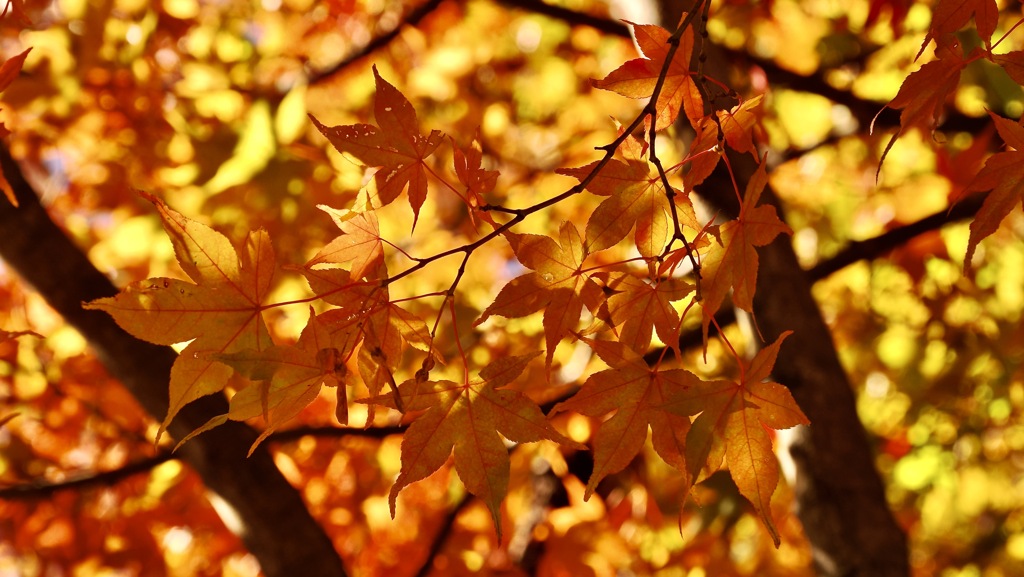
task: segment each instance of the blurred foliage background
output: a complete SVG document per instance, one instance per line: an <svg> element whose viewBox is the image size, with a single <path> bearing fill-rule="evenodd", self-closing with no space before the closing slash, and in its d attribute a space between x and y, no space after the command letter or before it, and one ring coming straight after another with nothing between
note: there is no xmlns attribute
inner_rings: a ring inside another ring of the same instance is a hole
<svg viewBox="0 0 1024 577"><path fill-rule="evenodd" d="M519 207L558 194L575 183L552 170L586 164L616 133L612 119L631 119L639 104L589 85L637 53L630 39L505 3L481 0L420 3L389 0L55 0L26 0L0 27L0 53L8 58L32 46L22 74L0 97L10 149L31 177L52 216L118 285L154 276L181 276L155 212L133 190L156 193L182 213L207 222L237 242L251 229L267 228L282 263L299 266L337 233L318 205L349 207L367 180L363 167L332 149L310 124L307 112L331 126L372 120L373 64L415 104L422 126L444 131L464 147L477 135L490 167L502 173L493 201ZM872 435L891 505L910 534L915 575L950 577L1024 576L1024 221L1018 211L980 249L971 275L961 274L968 233L965 221L922 234L878 259L858 261L819 282L814 289L857 393L861 418ZM775 498L783 546L777 550L729 482L714 477L684 503L675 473L650 451L583 503L586 459L541 443L515 450L503 545L496 542L485 506L467 499L453 472L447 469L405 490L393 522L385 498L398 468L400 435L333 434L333 392L325 392L274 445L277 462L325 526L353 575L480 574L717 576L722 575L810 575L810 553L783 486ZM712 3L710 38L741 57L749 77L735 81L738 89L767 93L762 135L798 254L807 269L827 260L853 241L866 240L944 210L999 142L981 118L986 108L1016 119L1024 109L1021 87L984 59L969 66L949 112L954 128L931 135L910 131L896 143L875 181L880 152L892 134L894 114L872 135L855 102L879 111L932 50L913 62L930 22L929 4L907 0L725 0ZM156 426L90 354L85 341L0 263L0 327L43 334L0 342L0 414L21 413L0 429L0 576L107 575L254 575L257 564L220 520L196 476L152 443ZM434 187L413 234L403 200L379 212L384 236L417 256L431 255L474 233L456 199ZM475 255L463 286L461 336L482 339L484 357L530 346L468 325L517 269L506 247L489 245ZM594 364L580 346L561 346L555 355L561 383L582 382ZM525 231L542 232L595 208L597 200L583 198L527 220ZM293 340L306 321L305 305L272 310L269 319L274 339ZM601 19L642 18L613 2L571 0L553 3ZM438 270L393 287L393 298L446 289L452 279ZM703 367L696 351L684 362L708 374L728 373L730 362L714 344ZM558 426L579 442L589 441L595 422L579 415L559 417ZM278 274L274 300L301 298L309 293L297 275ZM999 36L1022 17L1018 3L1002 2ZM538 371L526 391L542 401L557 394ZM501 321L540 340L540 320ZM368 54L364 49L411 17L417 21ZM71 488L43 489L99 472L115 472ZM433 158L438 174L452 174L450 152ZM998 49L1021 49L1024 32L1016 31ZM115 473L139 462L146 466L133 476ZM352 404L353 420L365 419L365 407ZM968 47L978 38L966 29L959 38ZM379 415L377 425L394 424L394 416Z"/></svg>

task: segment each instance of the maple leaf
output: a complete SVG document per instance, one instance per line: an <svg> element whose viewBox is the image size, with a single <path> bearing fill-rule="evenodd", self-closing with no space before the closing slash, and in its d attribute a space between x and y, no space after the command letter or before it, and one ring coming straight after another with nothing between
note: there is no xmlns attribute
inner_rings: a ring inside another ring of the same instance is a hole
<svg viewBox="0 0 1024 577"><path fill-rule="evenodd" d="M323 205L317 205L320 209L328 213L342 232L342 235L337 237L320 250L305 266L309 268L324 264L341 264L350 263L349 272L352 278L359 279L383 261L383 248L380 236L378 220L374 212L359 213L349 210L339 210Z"/></svg>
<svg viewBox="0 0 1024 577"><path fill-rule="evenodd" d="M739 152L748 152L757 158L757 150L753 140L753 129L761 117L762 113L761 105L764 98L763 93L739 103L730 110L717 110L718 125L721 129L723 137L729 146ZM711 128L706 126L705 130Z"/></svg>
<svg viewBox="0 0 1024 577"><path fill-rule="evenodd" d="M464 148L457 145L454 140L450 138L454 151L453 166L458 179L467 188L469 201L472 209L486 204L484 196L492 192L496 184L499 172L486 169L482 167L483 154L479 142L479 136L476 136L470 146Z"/></svg>
<svg viewBox="0 0 1024 577"><path fill-rule="evenodd" d="M317 128L339 152L348 153L371 167L381 168L374 175L381 206L390 204L408 187L409 201L414 213L413 229L427 193L427 175L424 160L430 156L443 140L442 132L433 129L425 138L420 132L416 112L412 105L397 89L382 78L374 65L373 70L376 86L374 109L377 126L362 124L328 127L319 122L314 116L309 115Z"/></svg>
<svg viewBox="0 0 1024 577"><path fill-rule="evenodd" d="M1024 51L1013 51L1003 54L992 55L992 61L1003 68L1013 81L1024 86Z"/></svg>
<svg viewBox="0 0 1024 577"><path fill-rule="evenodd" d="M959 43L955 41L949 44L943 44L936 48L937 60L927 63L906 78L897 94L886 106L897 110L902 109L900 117L900 128L892 135L880 157L879 170L892 146L905 129L914 127L931 132L936 126L939 118L944 111L947 95L959 85L960 74L970 59L965 60ZM977 48L971 55L972 60L978 52Z"/></svg>
<svg viewBox="0 0 1024 577"><path fill-rule="evenodd" d="M758 352L748 365L742 366L738 382L720 380L699 382L690 387L674 390L672 398L660 408L684 417L697 415L685 439L685 456L688 485L699 482L702 469L712 472L718 469L724 459L739 490L754 505L778 548L780 539L770 515L770 500L778 483L779 471L771 440L764 428L783 429L810 422L797 405L788 389L778 383L767 381L775 364L780 346L792 331L786 331L773 344Z"/></svg>
<svg viewBox="0 0 1024 577"><path fill-rule="evenodd" d="M470 145L465 148L459 146L454 139L449 137L453 148L453 167L457 177L467 190L465 201L470 210L469 214L474 223L478 216L495 228L499 227L489 212L476 210L487 204L484 196L491 193L496 185L499 172L483 168L483 155L479 140L479 135L476 135Z"/></svg>
<svg viewBox="0 0 1024 577"><path fill-rule="evenodd" d="M938 0L932 12L932 18L931 25L917 56L919 57L931 39L943 37L961 29L973 15L975 20L976 28L979 36L988 48L991 49L991 38L998 24L999 11L996 0Z"/></svg>
<svg viewBox="0 0 1024 577"><path fill-rule="evenodd" d="M348 271L343 269L322 269L304 268L303 273L312 290L326 302L338 306L336 317L332 317L335 330L345 330L354 326L362 337L363 345L357 356L358 368L365 384L372 395L377 395L386 383L396 390L397 386L393 375L407 345L434 356L434 360L443 361L432 346L432 337L423 320L390 300L389 293L386 286L381 286L379 279L388 275L382 263L370 276L374 280L367 282L354 281ZM374 406L370 407L372 420Z"/></svg>
<svg viewBox="0 0 1024 577"><path fill-rule="evenodd" d="M642 155L647 146L642 140L630 137L619 147L625 160L611 159L587 185L586 190L609 198L601 202L591 215L587 223L585 251L589 253L607 249L617 244L635 227L635 243L640 254L649 259L658 257L671 235L670 203L658 171ZM687 195L673 188L681 223L694 229L700 228L692 205ZM581 181L585 180L601 162L597 161L582 167L555 170L559 174L574 177Z"/></svg>
<svg viewBox="0 0 1024 577"><path fill-rule="evenodd" d="M522 317L544 309L543 323L547 347L547 364L550 368L554 352L560 340L576 328L585 303L590 307L596 307L601 289L580 271L587 252L576 228L571 222L563 222L560 228L559 244L549 237L530 234L506 234L519 261L534 271L517 277L503 287L492 304L488 306L473 325L479 325L493 314L509 318Z"/></svg>
<svg viewBox="0 0 1024 577"><path fill-rule="evenodd" d="M601 80L591 80L594 87L613 91L629 98L647 98L652 95L668 54L671 32L659 26L638 24L626 22L632 26L638 46L645 57L628 61ZM664 129L672 125L682 109L691 125L696 128L704 116L704 107L702 98L689 69L694 42L692 29L688 27L680 39L679 47L669 67L657 106L657 126Z"/></svg>
<svg viewBox="0 0 1024 577"><path fill-rule="evenodd" d="M615 410L615 415L601 425L594 439L594 468L586 488L585 499L588 499L602 479L625 468L642 448L650 427L654 448L664 460L685 473L685 439L691 425L688 417L666 412L663 407L682 391L698 386L700 379L684 369L660 370L649 367L639 354L621 342L611 341L597 341L581 337L610 368L591 375L576 395L552 408L552 414L567 410L598 417Z"/></svg>
<svg viewBox="0 0 1024 577"><path fill-rule="evenodd" d="M507 491L510 466L507 448L502 437L517 443L533 442L548 439L573 448L585 448L556 432L536 404L520 392L504 388L519 376L530 361L541 352L526 355L499 358L480 371L479 377L468 382L406 380L399 387L399 392L408 411L427 411L416 418L404 434L401 447L401 470L389 495L392 517L395 513L397 496L403 488L430 475L445 463L454 450L456 471L469 492L479 497L489 507L500 541L501 537L500 504ZM393 406L393 400L385 395L362 401Z"/></svg>
<svg viewBox="0 0 1024 577"><path fill-rule="evenodd" d="M242 421L263 415L267 427L249 449L250 456L258 445L283 424L290 420L317 397L323 385L338 387L338 416L341 424L347 424L347 405L345 391L347 368L344 362L359 341L349 332L331 334L329 327L330 317L340 313L335 309L317 317L312 310L310 319L295 345L271 346L261 350L250 349L237 352L212 355L216 360L229 366L242 375L257 382L240 390L231 398L228 413L214 418L179 442L179 446L193 436L231 420Z"/></svg>
<svg viewBox="0 0 1024 577"><path fill-rule="evenodd" d="M975 192L990 190L970 226L970 235L964 265L965 272L970 270L973 256L979 242L996 231L1002 221L1019 201L1024 208L1024 126L994 114L990 110L989 114L995 124L996 129L1005 142L1012 150L995 154L988 159L982 169L963 191L963 195Z"/></svg>
<svg viewBox="0 0 1024 577"><path fill-rule="evenodd" d="M683 175L683 185L685 190L692 190L711 175L719 162L722 153L719 147L718 131L719 127L710 117L703 120L696 130L696 136L691 144L688 156L690 157L689 170Z"/></svg>
<svg viewBox="0 0 1024 577"><path fill-rule="evenodd" d="M779 233L792 234L792 230L779 219L775 207L768 205L756 206L767 182L766 165L763 160L748 183L738 218L722 225L718 235L720 242L714 243L701 264L701 280L704 339L707 343L709 324L731 288L735 306L752 313L759 259L755 247L768 245Z"/></svg>
<svg viewBox="0 0 1024 577"><path fill-rule="evenodd" d="M620 326L618 341L632 350L642 353L648 349L652 336L652 332L656 331L661 340L676 349L677 357L681 357L678 348L679 314L671 303L680 300L693 291L694 286L680 279L670 278L649 282L634 275L622 275L609 283L608 287L618 292L608 297L606 304L608 314L601 317L609 319L614 326Z"/></svg>
<svg viewBox="0 0 1024 577"><path fill-rule="evenodd" d="M106 311L125 330L136 337L156 344L171 345L192 340L177 357L171 369L169 410L157 434L158 439L181 408L193 400L222 390L232 373L231 369L211 358L211 354L240 352L247 349L262 350L272 344L261 313L275 269L275 257L268 234L262 230L250 233L243 251L238 254L227 238L207 226L182 216L153 195L140 191L142 196L155 205L174 248L180 266L194 283L170 278L156 278L131 284L114 297L103 298L84 304L84 308Z"/></svg>

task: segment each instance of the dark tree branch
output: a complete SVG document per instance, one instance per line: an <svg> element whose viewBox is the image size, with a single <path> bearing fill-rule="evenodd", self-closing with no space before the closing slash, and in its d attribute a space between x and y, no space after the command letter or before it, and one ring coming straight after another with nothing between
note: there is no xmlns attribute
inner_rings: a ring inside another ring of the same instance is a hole
<svg viewBox="0 0 1024 577"><path fill-rule="evenodd" d="M443 0L428 0L421 5L409 11L399 24L387 32L375 37L365 45L356 50L328 69L311 71L308 76L307 83L312 86L327 79L388 44L398 36L406 26L414 26L418 24L428 15L436 10L441 4Z"/></svg>
<svg viewBox="0 0 1024 577"><path fill-rule="evenodd" d="M810 281L820 280L843 268L861 260L868 260L880 257L903 245L917 236L939 229L951 223L971 218L977 213L984 199L984 195L971 195L946 211L940 211L913 223L896 228L875 237L861 241L853 241L835 255L817 264L805 273Z"/></svg>
<svg viewBox="0 0 1024 577"><path fill-rule="evenodd" d="M454 525L458 517L469 504L472 500L472 495L467 493L463 497L446 516L432 542L424 563L416 574L416 577L427 577L433 568L433 561L442 550L454 528Z"/></svg>
<svg viewBox="0 0 1024 577"><path fill-rule="evenodd" d="M148 472L154 467L168 461L177 459L176 455L170 452L162 452L155 456L129 463L119 468L100 472L91 472L60 482L32 482L0 488L0 500L23 500L47 498L59 491L85 488L97 485L110 486L139 473ZM341 438L354 437L380 439L396 434L402 434L406 427L375 427L364 429L337 427L298 427L272 433L266 441L273 442L290 442L309 436L324 438Z"/></svg>
<svg viewBox="0 0 1024 577"><path fill-rule="evenodd" d="M177 354L172 349L139 341L121 329L105 312L83 310L81 302L117 294L117 289L95 268L82 251L54 224L5 146L0 146L0 165L19 202L19 209L0 198L0 256L85 338L112 375L123 383L149 413L159 420L167 413L169 372ZM241 538L269 577L300 575L345 576L345 572L333 544L309 512L300 495L283 477L265 446L258 447L251 458L244 457L258 434L245 424L231 422L200 436L184 446L179 455L198 472L207 487L237 511L244 528ZM187 406L172 423L168 433L178 439L229 409L225 397L207 396Z"/></svg>
<svg viewBox="0 0 1024 577"><path fill-rule="evenodd" d="M320 427L308 426L301 426L273 432L267 439L272 442L287 442L297 440L309 435L320 438L342 438L353 437L377 439L382 439L389 436L404 433L407 426L389 426L362 428L348 427L336 427L324 426Z"/></svg>
<svg viewBox="0 0 1024 577"><path fill-rule="evenodd" d="M628 38L632 37L630 29L624 22L545 3L541 0L496 0L501 4L513 8L544 15L564 22L571 25L587 26L609 35Z"/></svg>
<svg viewBox="0 0 1024 577"><path fill-rule="evenodd" d="M127 464L119 468L104 472L92 473L60 482L47 483L41 482L27 483L0 489L0 500L29 500L49 498L55 493L62 490L81 489L99 485L106 486L111 486L127 478L137 474L149 472L152 468L175 458L169 453L161 453L155 456Z"/></svg>

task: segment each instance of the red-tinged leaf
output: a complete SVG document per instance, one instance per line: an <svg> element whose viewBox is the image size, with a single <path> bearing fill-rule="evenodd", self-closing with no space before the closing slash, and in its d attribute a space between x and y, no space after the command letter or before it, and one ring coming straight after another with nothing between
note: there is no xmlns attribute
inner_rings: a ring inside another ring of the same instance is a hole
<svg viewBox="0 0 1024 577"><path fill-rule="evenodd" d="M998 23L998 8L996 0L939 0L933 9L931 26L918 54L918 58L932 38L939 38L958 31L965 26L973 14L977 31L986 47L991 47L991 38Z"/></svg>
<svg viewBox="0 0 1024 577"><path fill-rule="evenodd" d="M758 352L750 362L741 368L739 382L716 381L699 382L693 387L675 390L674 394L662 408L683 417L698 414L686 438L686 461L689 484L702 480L701 470L714 471L720 466L719 447L724 447L725 460L740 491L755 507L778 547L780 540L770 514L770 501L778 481L778 466L766 428L783 429L809 422L785 387L773 382L766 381L774 367L781 344L792 332L785 332L772 344Z"/></svg>
<svg viewBox="0 0 1024 577"><path fill-rule="evenodd" d="M363 124L327 127L311 115L313 123L338 151L350 154L369 166L381 168L374 176L381 206L391 204L407 187L411 206L414 213L414 224L427 193L427 175L424 160L429 157L440 144L443 138L442 133L434 129L427 137L420 133L418 120L413 106L397 89L382 78L374 66L373 70L376 84L375 115L378 126Z"/></svg>
<svg viewBox="0 0 1024 577"><path fill-rule="evenodd" d="M571 222L561 224L559 243L548 237L529 234L507 236L519 261L534 271L513 279L502 288L495 300L481 315L474 324L478 325L486 320L492 314L510 318L521 317L544 309L544 324L547 347L547 364L550 368L554 351L561 339L571 334L578 323L584 302L581 293L586 290L586 278L581 271L587 252L576 228Z"/></svg>
<svg viewBox="0 0 1024 577"><path fill-rule="evenodd" d="M723 153L719 147L718 133L719 127L712 119L706 118L697 129L697 135L690 147L689 154L689 168L683 178L684 190L690 191L703 182L715 169Z"/></svg>
<svg viewBox="0 0 1024 577"><path fill-rule="evenodd" d="M483 168L482 163L483 156L479 141L479 137L475 137L470 146L464 148L457 145L454 140L450 138L454 150L453 163L455 172L460 182L466 186L469 199L471 203L471 208L475 208L487 203L483 197L492 192L496 184L499 172Z"/></svg>
<svg viewBox="0 0 1024 577"><path fill-rule="evenodd" d="M21 53L4 61L0 68L0 91L6 89L20 73L26 58L32 48L28 48Z"/></svg>
<svg viewBox="0 0 1024 577"><path fill-rule="evenodd" d="M882 15L888 11L890 16L889 20L891 28L897 35L902 36L903 32L903 25L910 8L915 2L912 0L870 0L868 14L864 25L865 29L872 27L880 22Z"/></svg>
<svg viewBox="0 0 1024 577"><path fill-rule="evenodd" d="M549 439L577 449L583 447L558 433L549 423L537 405L518 391L501 388L517 378L537 352L531 355L501 358L488 365L477 378L463 384L447 381L425 381L409 380L398 386L401 397L410 410L426 410L409 427L403 437L401 471L390 493L391 512L394 516L397 496L403 488L430 475L445 463L454 450L456 471L468 490L483 500L490 510L500 540L501 536L500 505L507 491L509 479L509 457L502 436L516 443L532 442ZM393 400L387 396L379 396L365 401L394 406Z"/></svg>
<svg viewBox="0 0 1024 577"><path fill-rule="evenodd" d="M935 50L940 59L925 64L918 70L907 77L896 96L886 105L890 108L902 110L900 117L900 128L894 133L882 153L879 168L898 137L908 128L915 127L927 132L933 131L944 110L947 97L959 84L960 75L967 62L958 43Z"/></svg>
<svg viewBox="0 0 1024 577"><path fill-rule="evenodd" d="M591 81L595 87L612 91L631 98L647 98L651 96L668 55L670 32L658 26L629 23L633 28L637 43L644 57L628 61L603 79ZM689 68L693 47L693 29L687 28L681 39L668 71L657 106L657 126L663 129L672 126L682 108L692 126L697 127L704 115L703 101L690 72Z"/></svg>
<svg viewBox="0 0 1024 577"><path fill-rule="evenodd" d="M5 61L0 66L0 92L8 87L20 73L31 47L21 53ZM14 207L18 207L18 202L11 186L0 170L0 188L8 200ZM4 138L10 134L10 131L0 122L0 138ZM15 15L24 18L19 8L15 8Z"/></svg>
<svg viewBox="0 0 1024 577"><path fill-rule="evenodd" d="M721 244L715 243L701 264L702 269L701 280L703 319L703 329L706 342L710 322L722 304L728 292L732 291L734 304L745 311L752 312L758 267L758 257L755 247L765 246L774 240L778 234L792 234L791 229L779 219L774 207L769 205L756 206L767 180L764 161L755 174L748 184L738 218L721 226L720 233Z"/></svg>
<svg viewBox="0 0 1024 577"><path fill-rule="evenodd" d="M360 279L383 262L383 246L380 238L378 221L375 212L355 213L351 211L334 209L323 205L318 207L330 214L343 233L337 237L317 253L305 266L311 268L318 265L351 263L349 271L352 279Z"/></svg>
<svg viewBox="0 0 1024 577"><path fill-rule="evenodd" d="M649 428L653 431L656 449L665 461L684 471L683 442L690 424L687 418L665 413L664 407L669 400L700 384L698 377L682 369L662 371L647 366L638 354L622 343L610 341L594 341L583 337L585 341L613 368L592 374L573 397L555 406L552 413L569 410L596 417L615 411L614 415L602 424L594 440L595 462L594 469L586 488L585 499L588 499L602 479L623 469L635 458L646 440Z"/></svg>
<svg viewBox="0 0 1024 577"><path fill-rule="evenodd" d="M12 187L0 168L0 188L9 202L16 208L19 206L15 193ZM0 123L0 138L6 137L9 133Z"/></svg>
<svg viewBox="0 0 1024 577"><path fill-rule="evenodd" d="M607 301L608 317L613 325L619 328L619 341L633 350L640 352L647 352L654 330L662 341L677 349L678 345L679 315L671 302L680 300L693 291L694 286L679 279L664 279L658 282L650 282L632 275L624 275L610 285L617 293L609 297Z"/></svg>
<svg viewBox="0 0 1024 577"><path fill-rule="evenodd" d="M1024 208L1024 127L1010 120L998 116L990 112L997 130L1004 141L1015 150L997 153L987 160L984 167L964 190L964 196L973 192L990 190L970 226L970 235L964 265L965 272L970 270L973 256L979 242L994 233L1005 218L1019 202Z"/></svg>
<svg viewBox="0 0 1024 577"><path fill-rule="evenodd" d="M963 199L966 195L965 190L983 168L984 163L990 155L989 151L994 147L992 140L996 132L994 123L987 126L979 133L972 135L970 147L953 153L948 147L942 147L936 150L937 158L936 173L948 179L951 184L948 200L951 207Z"/></svg>
<svg viewBox="0 0 1024 577"><path fill-rule="evenodd" d="M295 417L305 407L317 397L322 386L344 386L348 370L344 362L351 354L357 340L330 333L327 325L315 316L311 316L297 343L290 346L271 346L261 351L247 350L234 353L214 355L216 360L229 366L242 375L255 381L266 381L263 385L255 383L241 390L231 398L228 419L242 421L263 415L267 427L250 448L250 453L268 436L283 424ZM347 417L348 413L338 411Z"/></svg>
<svg viewBox="0 0 1024 577"><path fill-rule="evenodd" d="M993 55L992 59L994 63L1002 67L1014 82L1018 84L1024 85L1024 51L1019 50L1003 54L999 54Z"/></svg>
<svg viewBox="0 0 1024 577"><path fill-rule="evenodd" d="M263 302L269 290L275 267L275 257L267 232L251 232L241 253L237 253L227 238L207 226L182 216L154 196L140 193L157 207L181 267L195 283L173 279L157 278L130 285L116 296L85 303L84 308L106 311L124 329L138 338L158 344L169 345L192 340L176 359L171 371L169 411L158 432L159 437L183 406L196 399L222 390L232 373L231 369L211 359L211 354L227 354L249 349L262 350L272 344L262 317Z"/></svg>

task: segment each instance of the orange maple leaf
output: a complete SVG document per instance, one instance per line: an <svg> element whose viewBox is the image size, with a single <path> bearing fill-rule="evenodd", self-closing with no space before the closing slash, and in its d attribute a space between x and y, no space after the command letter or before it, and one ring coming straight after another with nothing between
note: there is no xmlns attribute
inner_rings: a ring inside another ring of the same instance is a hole
<svg viewBox="0 0 1024 577"><path fill-rule="evenodd" d="M792 230L778 218L775 207L768 205L756 206L767 182L766 165L763 160L748 183L738 218L721 225L718 236L719 242L714 244L701 263L701 280L704 339L706 343L710 322L722 304L728 292L732 291L734 304L747 312L752 312L759 260L755 247L768 245L779 233L792 234Z"/></svg>
<svg viewBox="0 0 1024 577"><path fill-rule="evenodd" d="M618 341L632 350L641 353L647 352L653 334L655 330L661 340L676 349L677 357L681 357L678 348L679 314L671 303L680 300L693 291L694 286L680 279L673 278L661 279L651 282L631 274L626 274L612 278L607 286L616 292L607 298L606 307L608 314L600 317L607 318L615 327L620 327L618 333Z"/></svg>
<svg viewBox="0 0 1024 577"><path fill-rule="evenodd" d="M469 203L473 209L486 203L483 197L492 192L496 184L499 172L483 168L483 153L481 149L478 136L476 136L470 145L464 148L457 145L454 139L450 139L454 150L453 164L457 177L461 183L467 187Z"/></svg>
<svg viewBox="0 0 1024 577"><path fill-rule="evenodd" d="M374 212L360 213L344 209L340 210L323 205L317 205L320 209L328 213L343 233L323 247L305 266L309 268L324 264L342 264L351 263L349 274L354 279L360 279L383 261L383 245L380 237L378 220Z"/></svg>
<svg viewBox="0 0 1024 577"><path fill-rule="evenodd" d="M665 411L666 404L680 393L701 384L698 377L683 369L661 370L649 367L637 353L621 342L611 341L595 341L581 336L610 368L591 375L576 395L552 408L552 414L568 410L595 417L615 411L615 415L602 424L594 439L594 469L588 482L584 498L588 499L602 479L625 468L642 448L650 427L654 448L664 460L682 472L686 472L685 457L685 439L690 428L690 418Z"/></svg>
<svg viewBox="0 0 1024 577"><path fill-rule="evenodd" d="M140 191L142 196L155 205L171 240L180 266L194 283L170 278L156 278L131 284L115 296L84 303L84 308L106 311L126 331L139 338L156 344L167 345L192 341L178 356L172 367L170 379L170 403L167 415L158 432L158 439L180 409L193 400L222 390L233 372L229 367L214 360L212 354L233 353L249 349L262 350L272 344L261 313L275 269L275 257L268 234L262 230L250 233L243 251L238 254L227 238L207 226L182 216L153 195Z"/></svg>
<svg viewBox="0 0 1024 577"><path fill-rule="evenodd" d="M629 98L647 98L652 95L670 48L671 32L657 25L644 25L627 22L632 26L637 43L645 57L628 61L601 80L591 80L594 87L613 91ZM664 129L672 125L682 109L691 125L696 128L704 116L704 107L702 98L689 70L694 41L692 29L688 27L680 39L680 44L669 67L657 107L657 126Z"/></svg>
<svg viewBox="0 0 1024 577"><path fill-rule="evenodd" d="M619 147L624 160L611 159L586 186L586 190L598 195L609 196L592 213L587 223L585 249L587 254L613 247L635 228L635 243L640 254L649 259L659 256L671 235L670 203L659 174L643 155L647 144L631 136ZM673 188L681 224L696 229L700 228L691 202L687 194ZM582 167L555 170L559 174L575 177L582 182L600 162L595 162Z"/></svg>
<svg viewBox="0 0 1024 577"><path fill-rule="evenodd" d="M506 234L519 261L534 271L517 277L503 287L492 304L486 308L474 324L478 325L494 314L510 318L521 317L544 310L543 322L547 347L547 365L550 366L555 349L562 338L572 333L579 321L584 304L591 308L599 306L598 295L602 292L595 282L582 273L582 265L587 253L576 227L571 222L564 222L560 228L560 242L545 236L529 234Z"/></svg>
<svg viewBox="0 0 1024 577"><path fill-rule="evenodd" d="M380 77L374 65L373 70L376 84L376 95L374 107L376 121L379 126L363 124L327 127L310 114L313 123L338 151L350 154L371 167L380 167L374 176L381 206L390 204L408 187L409 201L414 213L413 228L427 193L427 175L425 161L443 141L442 133L433 129L427 137L420 133L417 115L411 103L396 88Z"/></svg>
<svg viewBox="0 0 1024 577"><path fill-rule="evenodd" d="M965 272L970 270L973 255L979 242L996 231L1002 221L1018 202L1024 207L1024 127L1017 123L994 114L990 110L989 114L1004 142L1014 150L994 154L988 159L982 169L963 191L963 195L975 192L990 190L970 226L970 234L964 266Z"/></svg>
<svg viewBox="0 0 1024 577"><path fill-rule="evenodd" d="M478 378L463 384L445 380L434 381L408 380L399 385L399 392L408 411L427 411L416 418L404 434L401 447L401 470L390 493L391 512L394 517L397 497L403 488L430 475L445 463L454 450L456 471L469 492L481 498L490 510L500 540L501 536L500 505L507 491L510 472L509 452L502 437L517 443L533 442L548 439L579 450L585 447L563 436L554 429L536 404L520 392L502 388L517 378L538 353L497 359L481 371ZM362 401L394 406L391 397L379 396Z"/></svg>
<svg viewBox="0 0 1024 577"><path fill-rule="evenodd" d="M179 442L179 446L190 438L225 422L229 419L239 421L255 418L262 415L267 427L250 448L249 454L276 429L293 418L317 397L323 385L338 387L338 416L341 424L347 424L347 405L345 391L347 368L344 362L358 342L351 330L332 334L328 327L340 311L333 310L316 317L312 310L310 319L295 345L271 346L261 350L249 350L213 355L214 359L231 367L237 372L256 382L242 389L231 398L228 413L215 417Z"/></svg>
<svg viewBox="0 0 1024 577"><path fill-rule="evenodd" d="M758 352L748 365L741 366L739 381L701 381L687 388L674 389L672 396L662 408L683 417L700 414L693 422L685 441L685 458L687 470L687 483L691 485L702 479L701 470L706 468L709 473L719 469L724 459L739 490L756 508L778 548L780 539L770 515L770 500L778 483L779 473L777 460L772 451L772 442L765 428L784 429L810 422L797 405L788 389L777 383L767 381L775 364L780 346L791 331L786 331L773 344Z"/></svg>
<svg viewBox="0 0 1024 577"><path fill-rule="evenodd" d="M474 221L478 216L495 228L499 227L489 212L478 210L482 206L488 204L484 196L491 193L496 185L499 172L483 168L483 155L478 134L470 144L464 148L458 145L455 140L449 137L453 148L453 165L457 178L466 188L465 202L470 209L469 217Z"/></svg>

